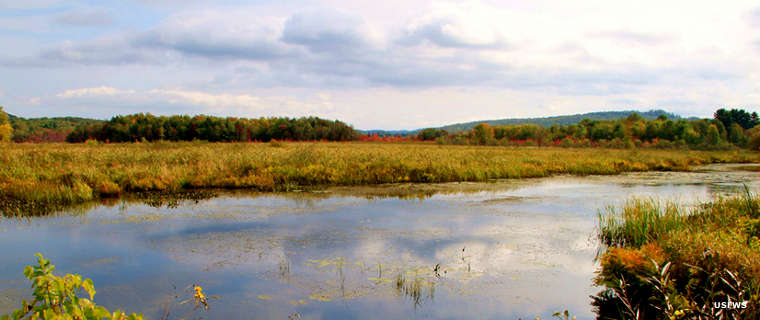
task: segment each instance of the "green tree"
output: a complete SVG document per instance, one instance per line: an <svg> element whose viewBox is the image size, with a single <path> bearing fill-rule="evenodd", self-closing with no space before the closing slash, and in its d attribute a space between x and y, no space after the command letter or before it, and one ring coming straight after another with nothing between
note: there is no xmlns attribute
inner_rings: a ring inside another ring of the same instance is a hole
<svg viewBox="0 0 760 320"><path fill-rule="evenodd" d="M748 139L747 147L752 150L759 151L760 151L760 133L757 133L753 135Z"/></svg>
<svg viewBox="0 0 760 320"><path fill-rule="evenodd" d="M747 138L744 134L744 130L740 124L736 123L732 123L730 127L728 129L729 140L730 142L739 146L744 146L746 142Z"/></svg>
<svg viewBox="0 0 760 320"><path fill-rule="evenodd" d="M617 123L614 128L613 133L613 138L624 139L628 137L630 137L629 136L622 123Z"/></svg>
<svg viewBox="0 0 760 320"><path fill-rule="evenodd" d="M758 125L748 130L747 129L748 142L746 146L750 149L752 150L756 150L756 151L760 149L760 125Z"/></svg>
<svg viewBox="0 0 760 320"><path fill-rule="evenodd" d="M720 141L720 136L719 131L716 125L715 124L711 124L708 128L706 141L708 145L714 146L718 145Z"/></svg>
<svg viewBox="0 0 760 320"><path fill-rule="evenodd" d="M427 129L420 130L417 135L418 140L433 140L438 139L436 138L449 134L444 130L443 130L435 128L425 128Z"/></svg>
<svg viewBox="0 0 760 320"><path fill-rule="evenodd" d="M760 124L760 119L758 116L757 112L750 113L744 110L739 109L735 109L727 110L721 108L714 113L714 118L719 121L723 123L726 128L730 128L732 124L736 123L744 129L748 129Z"/></svg>
<svg viewBox="0 0 760 320"><path fill-rule="evenodd" d="M695 145L699 143L700 141L700 136L694 128L690 125L686 125L684 128L683 132L682 137L687 143L691 145Z"/></svg>

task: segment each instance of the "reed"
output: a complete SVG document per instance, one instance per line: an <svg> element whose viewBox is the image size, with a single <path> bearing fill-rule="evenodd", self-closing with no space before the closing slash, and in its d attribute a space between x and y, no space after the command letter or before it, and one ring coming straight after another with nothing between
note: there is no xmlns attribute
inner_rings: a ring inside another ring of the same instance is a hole
<svg viewBox="0 0 760 320"><path fill-rule="evenodd" d="M440 145L429 143L314 142L238 143L175 142L106 144L96 143L74 144L4 144L0 153L0 209L6 215L25 215L54 208L137 192L156 192L171 193L204 188L240 188L264 191L281 191L339 185L348 186L411 182L424 183L470 181L489 181L494 179L542 177L563 174L579 175L612 174L633 171L662 170L689 170L694 165L719 162L759 162L760 155L746 151L718 152L678 150L640 150L470 146Z"/></svg>
<svg viewBox="0 0 760 320"><path fill-rule="evenodd" d="M670 232L674 232L684 229L688 223L681 208L673 202L662 202L655 199L629 199L619 212L615 207L608 206L605 212L599 214L599 235L601 242L608 246L629 247L637 248Z"/></svg>

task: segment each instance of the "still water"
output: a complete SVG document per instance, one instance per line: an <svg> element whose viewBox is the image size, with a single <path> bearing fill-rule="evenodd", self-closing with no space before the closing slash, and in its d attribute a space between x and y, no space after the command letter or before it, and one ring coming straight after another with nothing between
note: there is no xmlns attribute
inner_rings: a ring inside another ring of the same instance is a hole
<svg viewBox="0 0 760 320"><path fill-rule="evenodd" d="M745 183L756 191L760 185L758 172L737 170L737 165L715 165L690 173L637 173L618 176L558 177L477 184L403 185L329 189L325 191L269 194L223 193L213 199L159 208L124 201L41 218L0 220L0 314L8 313L27 296L29 285L21 273L25 265L34 264L36 251L53 261L57 274L78 273L93 279L98 292L94 301L109 308L144 313L148 319L159 319L171 301L170 318L179 319L190 311L190 305L175 306L178 300L192 296L187 287L194 284L201 286L213 298L208 311L196 311L190 318L221 319L377 319L536 319L550 319L553 312L567 309L579 319L594 318L589 296L601 290L592 285L598 245L594 238L597 214L609 205L618 205L632 197L654 197L692 204L735 191Z"/></svg>

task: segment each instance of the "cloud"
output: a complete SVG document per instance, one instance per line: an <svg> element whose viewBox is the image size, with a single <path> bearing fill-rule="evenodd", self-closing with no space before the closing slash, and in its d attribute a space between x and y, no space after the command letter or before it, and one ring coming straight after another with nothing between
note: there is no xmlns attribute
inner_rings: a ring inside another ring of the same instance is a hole
<svg viewBox="0 0 760 320"><path fill-rule="evenodd" d="M79 27L98 27L111 25L115 22L113 17L108 10L96 9L86 9L88 10L69 11L57 16L54 21L61 25Z"/></svg>
<svg viewBox="0 0 760 320"><path fill-rule="evenodd" d="M191 56L215 59L271 60L296 54L289 47L278 40L280 36L283 23L282 19L270 17L257 17L251 19L252 13L248 12L229 13L210 10L197 14L180 14L170 18L159 26L151 30L138 34L127 41L134 47L151 50L167 50Z"/></svg>
<svg viewBox="0 0 760 320"><path fill-rule="evenodd" d="M295 116L318 115L330 118L336 118L331 113L334 109L330 96L323 93L319 93L306 99L298 99L293 97L272 95L266 96L259 96L247 94L215 93L194 90L172 89L156 89L142 90L120 89L106 86L88 88L70 89L55 95L55 99L47 98L44 103L54 105L69 105L98 107L105 106L117 109L109 111L110 115L137 112L142 112L125 108L146 107L163 111L153 112L159 114L177 114L176 110L186 110L181 113L202 113L220 115L226 115L233 114L250 117L271 116Z"/></svg>
<svg viewBox="0 0 760 320"><path fill-rule="evenodd" d="M336 54L336 52L359 51L371 45L371 34L370 27L357 17L333 10L323 9L294 14L285 23L281 40L286 43L300 45L308 48L314 52L325 52L331 54Z"/></svg>
<svg viewBox="0 0 760 320"><path fill-rule="evenodd" d="M99 86L101 87L86 88L67 90L64 92L55 95L60 98L86 97L99 96L108 96L124 94L132 94L137 91L131 90L122 90L110 87L104 86Z"/></svg>
<svg viewBox="0 0 760 320"><path fill-rule="evenodd" d="M240 95L224 94L212 94L204 92L177 90L170 90L154 89L147 92L147 94L162 97L169 103L185 103L195 105L201 105L213 107L223 106L253 108L262 108L262 100L261 98L245 94Z"/></svg>
<svg viewBox="0 0 760 320"><path fill-rule="evenodd" d="M571 67L558 69L550 65L532 66L524 62L543 54L549 62L555 55L552 49L534 54L532 48L520 48L508 45L499 22L509 19L511 15L479 2L438 5L410 20L401 33L382 32L356 15L329 8L306 9L286 17L256 15L256 9L227 10L219 9L179 13L168 18L158 26L142 32L108 36L80 42L67 41L58 47L42 51L38 57L27 60L13 60L5 65L33 66L35 62L43 66L65 65L90 65L197 64L197 58L209 66L233 66L232 77L238 81L277 86L306 87L363 87L386 86L409 88L444 86L488 86L506 88L547 89L596 94L619 91L656 80L656 69L644 68L635 64L585 70ZM643 36L624 35L637 41L643 41ZM587 57L586 64L599 64Z"/></svg>
<svg viewBox="0 0 760 320"><path fill-rule="evenodd" d="M0 64L11 67L36 68L100 65L156 64L166 57L130 45L127 38L122 35L98 38L83 42L67 40L55 47L42 50L36 57L8 58L0 60Z"/></svg>
<svg viewBox="0 0 760 320"><path fill-rule="evenodd" d="M644 45L660 45L672 40L672 38L665 36L653 34L620 30L608 31L594 32L589 34L590 37L612 40L617 42L630 43Z"/></svg>
<svg viewBox="0 0 760 320"><path fill-rule="evenodd" d="M417 18L408 24L397 42L404 45L416 45L427 43L441 47L456 48L501 49L510 48L500 29L499 20L503 18L494 13L494 9L477 2L469 2L464 4L446 5L440 5L430 13Z"/></svg>
<svg viewBox="0 0 760 320"><path fill-rule="evenodd" d="M760 7L758 7L748 12L750 13L747 14L748 21L751 26L756 27L760 27Z"/></svg>
<svg viewBox="0 0 760 320"><path fill-rule="evenodd" d="M0 70L9 76L0 80L5 105L27 106L42 116L47 105L63 106L86 114L110 115L124 111L160 110L165 113L226 112L233 114L330 114L368 128L418 127L467 120L584 112L626 102L626 107L647 109L669 101L695 102L700 114L710 115L712 106L728 102L738 106L755 100L760 64L752 58L760 46L752 26L760 26L760 10L756 4L731 2L718 7L681 0L650 10L652 2L599 6L595 1L566 2L429 1L415 2L392 1L368 5L340 0L291 3L191 1L164 0L157 4L130 0L118 6L105 2L96 8L81 10L66 2L47 7L41 2L30 5L39 9L15 9L0 18L8 32L0 36L7 49L0 53ZM103 84L118 91L136 90L109 95L84 90L80 96L61 97L69 88L97 88ZM120 28L82 28L113 23L116 16ZM394 105L394 115L379 117L376 110L388 110ZM317 92L331 93L326 104L316 97ZM29 104L29 97L42 97L38 105ZM319 113L331 106L338 111ZM365 98L350 92L363 92Z"/></svg>

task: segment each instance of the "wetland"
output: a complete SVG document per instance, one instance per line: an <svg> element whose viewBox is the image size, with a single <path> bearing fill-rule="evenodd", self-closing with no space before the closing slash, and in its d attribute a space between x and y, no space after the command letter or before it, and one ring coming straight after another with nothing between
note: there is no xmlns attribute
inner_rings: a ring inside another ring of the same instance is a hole
<svg viewBox="0 0 760 320"><path fill-rule="evenodd" d="M597 214L607 206L619 206L632 197L666 199L690 206L742 190L745 184L755 192L760 186L756 165L721 164L698 167L689 172L640 172L609 176L560 176L478 182L331 187L317 191L265 193L242 191L212 191L215 196L169 202L115 199L43 216L1 218L0 223L0 250L4 257L0 269L0 315L17 307L29 288L21 270L34 261L33 253L40 252L56 264L58 273L78 273L93 279L98 292L96 302L109 308L141 312L148 318L160 318L168 298L190 285L201 285L211 298L209 311L193 315L206 318L305 319L376 319L399 318L440 319L463 318L551 318L552 312L568 310L579 319L595 318L590 297L601 290L593 285L600 247L597 237Z"/></svg>

